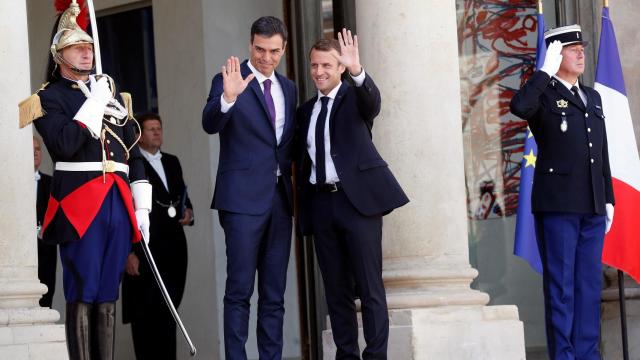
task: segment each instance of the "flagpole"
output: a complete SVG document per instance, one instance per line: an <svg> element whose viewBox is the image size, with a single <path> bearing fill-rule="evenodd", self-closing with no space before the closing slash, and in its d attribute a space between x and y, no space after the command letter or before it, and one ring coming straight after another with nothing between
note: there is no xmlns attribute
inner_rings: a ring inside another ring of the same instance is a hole
<svg viewBox="0 0 640 360"><path fill-rule="evenodd" d="M608 0L604 0L604 2L603 6L606 8L610 7L609 6L608 2L609 4L609 1Z"/></svg>
<svg viewBox="0 0 640 360"><path fill-rule="evenodd" d="M543 7L542 0L538 0L537 7L538 14L543 14ZM606 0L605 1L606 3Z"/></svg>
<svg viewBox="0 0 640 360"><path fill-rule="evenodd" d="M620 315L621 323L622 342L623 358L625 360L629 360L628 345L628 339L626 317L626 302L625 295L624 274L621 270L617 270L617 273L619 293Z"/></svg>

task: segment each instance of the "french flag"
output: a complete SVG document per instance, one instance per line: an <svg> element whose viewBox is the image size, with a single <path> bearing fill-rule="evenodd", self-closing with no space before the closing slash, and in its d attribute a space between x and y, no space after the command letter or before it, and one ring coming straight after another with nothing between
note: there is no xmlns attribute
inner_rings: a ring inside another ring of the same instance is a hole
<svg viewBox="0 0 640 360"><path fill-rule="evenodd" d="M634 132L613 25L610 19L608 6L602 8L602 28L594 88L599 92L602 98L608 142L609 157L616 205L612 227L605 239L602 261L606 264L623 271L631 276L635 281L640 282L640 162Z"/></svg>

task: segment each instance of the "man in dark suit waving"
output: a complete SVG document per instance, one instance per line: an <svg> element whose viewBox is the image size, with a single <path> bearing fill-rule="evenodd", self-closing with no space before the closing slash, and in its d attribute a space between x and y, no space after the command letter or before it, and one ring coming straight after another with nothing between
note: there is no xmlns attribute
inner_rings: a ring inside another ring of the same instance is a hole
<svg viewBox="0 0 640 360"><path fill-rule="evenodd" d="M345 29L338 35L339 41L322 39L313 46L310 53L311 75L319 94L298 109L298 186L300 193L300 215L299 224L304 235L313 235L319 263L323 277L334 340L337 346L337 359L360 359L358 344L358 329L354 299L359 296L362 304L363 331L367 346L363 353L363 359L386 359L388 334L388 318L385 292L382 277L382 216L407 203L408 199L371 141L373 122L380 110L381 100L379 90L360 64L357 38ZM348 70L355 87L341 81L342 72Z"/></svg>
<svg viewBox="0 0 640 360"><path fill-rule="evenodd" d="M280 359L282 355L282 342L285 288L287 268L290 251L292 224L292 196L291 171L296 95L295 84L275 71L285 51L288 32L283 22L275 17L265 16L255 21L251 28L250 59L240 64L237 57L230 57L222 68L222 72L214 77L202 120L204 130L210 134L218 133L220 137L220 154L212 207L218 210L220 222L224 230L227 256L227 277L224 301L224 338L226 360L246 359L245 345L248 334L248 321L256 271L258 272L258 315L257 338L260 359Z"/></svg>

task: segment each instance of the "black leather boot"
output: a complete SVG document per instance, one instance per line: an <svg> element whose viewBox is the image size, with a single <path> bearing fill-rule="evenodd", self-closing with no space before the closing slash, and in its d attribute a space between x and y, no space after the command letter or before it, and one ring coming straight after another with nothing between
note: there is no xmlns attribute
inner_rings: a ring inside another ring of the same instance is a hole
<svg viewBox="0 0 640 360"><path fill-rule="evenodd" d="M94 359L105 360L114 360L115 335L116 307L115 302L107 302L94 305L93 324L92 332L94 337L93 349Z"/></svg>
<svg viewBox="0 0 640 360"><path fill-rule="evenodd" d="M92 305L82 302L66 303L65 329L67 341L67 347L70 360L91 360L91 349L90 345L91 333L91 325L90 327Z"/></svg>

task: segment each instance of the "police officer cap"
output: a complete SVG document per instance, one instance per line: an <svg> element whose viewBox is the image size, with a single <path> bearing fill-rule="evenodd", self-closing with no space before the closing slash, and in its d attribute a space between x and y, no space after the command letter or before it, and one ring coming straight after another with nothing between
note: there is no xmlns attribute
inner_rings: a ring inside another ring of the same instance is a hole
<svg viewBox="0 0 640 360"><path fill-rule="evenodd" d="M579 43L584 46L588 46L588 42L583 40L582 32L580 25L569 25L547 30L544 34L545 41L547 48L554 40L559 40L563 46L566 46Z"/></svg>

